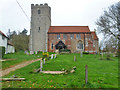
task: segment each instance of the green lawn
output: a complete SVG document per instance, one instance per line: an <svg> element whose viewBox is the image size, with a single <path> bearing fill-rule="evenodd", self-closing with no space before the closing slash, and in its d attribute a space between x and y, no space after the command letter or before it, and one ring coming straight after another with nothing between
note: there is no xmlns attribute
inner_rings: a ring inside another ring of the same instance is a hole
<svg viewBox="0 0 120 90"><path fill-rule="evenodd" d="M15 52L17 53L9 54L5 54L3 59L7 61L3 61L2 64L2 69L5 69L18 64L29 60L33 60L41 57L42 55L42 53L39 54L40 57L37 57L37 55L30 55L30 56L23 53L25 52Z"/></svg>
<svg viewBox="0 0 120 90"><path fill-rule="evenodd" d="M58 55L56 59L51 60L47 61L45 65L43 66L43 70L47 71L48 70L58 71L63 69L63 68L68 70L74 66L76 66L76 70L75 73L66 74L58 75L54 75L38 73L35 73L34 70L38 69L40 66L40 62L35 62L23 68L22 68L10 73L9 75L5 76L3 76L8 78L15 74L17 74L15 75L22 78L26 78L26 80L24 81L4 81L2 82L3 88L117 88L118 86L118 58L116 57L112 58L112 60L105 60L105 57L104 60L99 60L100 56L98 54L96 57L93 55L83 55L82 59L80 56L80 54L65 54L66 55ZM88 83L89 84L85 85L85 67L86 63L88 66ZM77 61L75 63L73 59L73 57L74 59L74 55L77 57Z"/></svg>

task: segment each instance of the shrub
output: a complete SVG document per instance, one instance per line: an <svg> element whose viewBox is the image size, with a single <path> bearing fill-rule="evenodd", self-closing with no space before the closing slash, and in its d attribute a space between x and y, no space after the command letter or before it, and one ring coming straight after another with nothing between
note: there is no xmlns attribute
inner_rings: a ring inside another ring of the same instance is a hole
<svg viewBox="0 0 120 90"><path fill-rule="evenodd" d="M60 52L71 52L71 50L69 49L61 49Z"/></svg>
<svg viewBox="0 0 120 90"><path fill-rule="evenodd" d="M3 58L5 53L5 47L1 46L0 47L0 58ZM2 55L1 56L1 54L2 54Z"/></svg>
<svg viewBox="0 0 120 90"><path fill-rule="evenodd" d="M83 54L89 54L89 52L83 52Z"/></svg>
<svg viewBox="0 0 120 90"><path fill-rule="evenodd" d="M47 58L45 59L49 59L49 53L47 52L43 52L42 55L43 55L42 59Z"/></svg>

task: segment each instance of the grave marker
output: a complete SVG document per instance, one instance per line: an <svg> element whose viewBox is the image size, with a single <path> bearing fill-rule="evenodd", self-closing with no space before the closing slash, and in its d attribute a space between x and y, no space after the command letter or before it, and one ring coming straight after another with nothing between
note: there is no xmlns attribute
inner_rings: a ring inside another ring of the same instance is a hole
<svg viewBox="0 0 120 90"><path fill-rule="evenodd" d="M51 56L51 59L53 59L53 53Z"/></svg>
<svg viewBox="0 0 120 90"><path fill-rule="evenodd" d="M86 64L85 69L85 84L87 84L88 80L88 66Z"/></svg>
<svg viewBox="0 0 120 90"><path fill-rule="evenodd" d="M82 53L83 54L81 50L81 57L83 56Z"/></svg>
<svg viewBox="0 0 120 90"><path fill-rule="evenodd" d="M55 59L56 57L56 53L54 57Z"/></svg>
<svg viewBox="0 0 120 90"><path fill-rule="evenodd" d="M74 63L76 60L76 56L74 56Z"/></svg>
<svg viewBox="0 0 120 90"><path fill-rule="evenodd" d="M36 50L35 54L39 53L37 52Z"/></svg>
<svg viewBox="0 0 120 90"><path fill-rule="evenodd" d="M45 63L45 58L44 60L44 65Z"/></svg>

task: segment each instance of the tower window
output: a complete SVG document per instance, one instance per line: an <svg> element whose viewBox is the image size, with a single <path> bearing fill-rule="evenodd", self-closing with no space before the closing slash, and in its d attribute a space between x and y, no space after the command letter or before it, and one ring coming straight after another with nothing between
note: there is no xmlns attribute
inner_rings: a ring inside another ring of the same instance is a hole
<svg viewBox="0 0 120 90"><path fill-rule="evenodd" d="M39 15L41 13L39 9L38 12Z"/></svg>
<svg viewBox="0 0 120 90"><path fill-rule="evenodd" d="M38 32L40 32L40 28L39 26Z"/></svg>

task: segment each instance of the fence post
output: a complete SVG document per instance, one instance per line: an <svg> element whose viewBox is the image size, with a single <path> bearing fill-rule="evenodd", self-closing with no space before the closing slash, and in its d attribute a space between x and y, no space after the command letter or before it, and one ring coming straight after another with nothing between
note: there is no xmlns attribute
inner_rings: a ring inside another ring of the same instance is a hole
<svg viewBox="0 0 120 90"><path fill-rule="evenodd" d="M86 64L85 69L85 84L87 84L88 80L88 66Z"/></svg>

